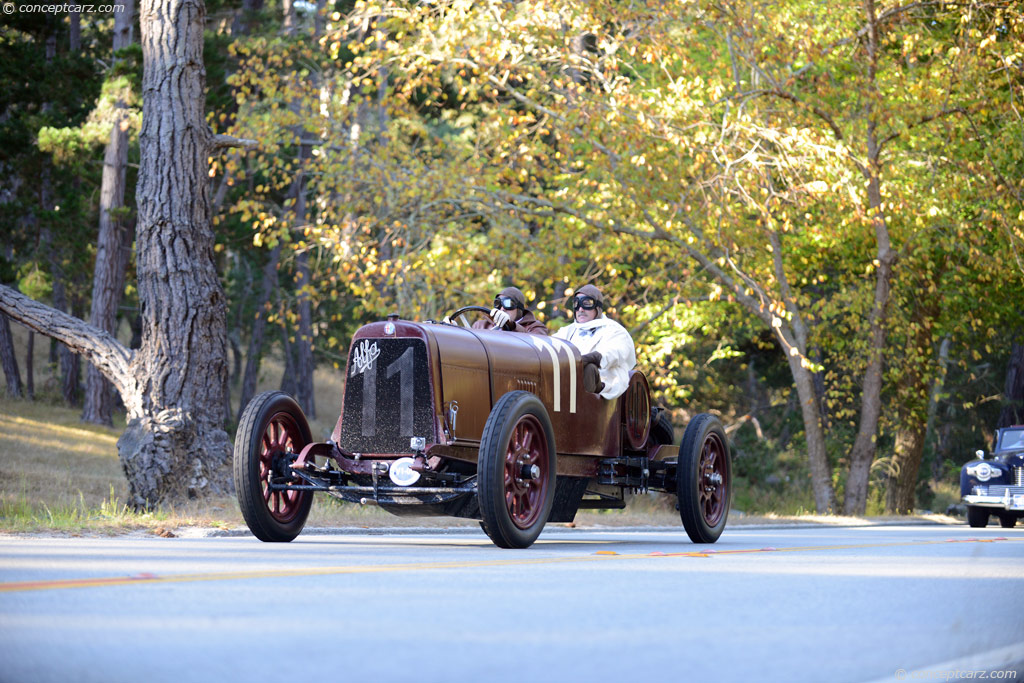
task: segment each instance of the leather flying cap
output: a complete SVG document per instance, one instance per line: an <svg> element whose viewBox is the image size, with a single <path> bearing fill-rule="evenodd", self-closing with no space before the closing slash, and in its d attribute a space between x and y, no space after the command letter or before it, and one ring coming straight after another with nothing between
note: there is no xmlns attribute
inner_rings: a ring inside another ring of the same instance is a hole
<svg viewBox="0 0 1024 683"><path fill-rule="evenodd" d="M525 302L525 298L521 290L515 287L507 287L499 293L498 297L509 297L513 299L521 310L526 311L527 309Z"/></svg>
<svg viewBox="0 0 1024 683"><path fill-rule="evenodd" d="M593 285L587 284L576 290L573 296L589 296L597 302L601 309L604 309L604 300L601 291Z"/></svg>

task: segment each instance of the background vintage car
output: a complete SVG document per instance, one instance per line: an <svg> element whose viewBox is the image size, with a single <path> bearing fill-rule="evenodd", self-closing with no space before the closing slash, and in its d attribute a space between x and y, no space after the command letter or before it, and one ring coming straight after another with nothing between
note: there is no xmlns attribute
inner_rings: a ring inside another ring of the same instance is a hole
<svg viewBox="0 0 1024 683"><path fill-rule="evenodd" d="M611 401L583 390L580 353L572 344L556 338L430 322L418 323L391 318L361 327L351 340L342 410L330 441L313 443L304 415L292 399L278 391L259 395L248 405L239 426L234 458L236 486L243 515L254 534L264 541L290 541L301 531L315 490L352 502L378 505L396 514L443 515L480 519L484 530L500 547L528 547L548 521L571 521L580 508L622 508L628 491L664 490L678 495L681 521L693 542L715 542L725 527L730 502L732 473L728 443L720 421L705 413L691 420L678 447L673 444L671 423L652 406L647 380L641 372L633 371L625 394ZM468 310L487 315L487 308L467 307L452 314L457 319Z"/></svg>
<svg viewBox="0 0 1024 683"><path fill-rule="evenodd" d="M1024 424L996 430L995 445L991 459L985 459L983 450L976 451L978 458L967 463L962 467L960 480L962 500L967 507L968 521L971 527L983 527L987 525L991 514L996 515L1003 527L1013 527L1018 519L1024 516Z"/></svg>

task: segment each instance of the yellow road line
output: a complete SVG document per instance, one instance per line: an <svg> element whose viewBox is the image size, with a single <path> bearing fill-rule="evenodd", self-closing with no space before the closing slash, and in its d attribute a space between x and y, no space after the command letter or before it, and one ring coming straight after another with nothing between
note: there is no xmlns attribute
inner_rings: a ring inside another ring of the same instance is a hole
<svg viewBox="0 0 1024 683"><path fill-rule="evenodd" d="M718 556L773 552L796 552L915 546L1019 540L1024 538L998 538L989 539L955 539L943 540L776 548L772 547L730 550L707 550L673 553L655 552L647 553L619 554L612 551L597 551L588 555L536 558L518 558L514 559L357 566L345 566L182 574L160 576L147 573L131 576L0 583L0 593L26 592L48 590L148 584L157 584L274 578L287 578L334 575L457 569L486 567L535 565L600 561L692 557L708 558Z"/></svg>

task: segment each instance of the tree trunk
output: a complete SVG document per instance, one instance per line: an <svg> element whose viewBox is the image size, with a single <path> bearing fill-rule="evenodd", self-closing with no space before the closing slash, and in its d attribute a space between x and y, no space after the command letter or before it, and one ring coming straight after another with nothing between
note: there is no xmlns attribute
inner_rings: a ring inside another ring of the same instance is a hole
<svg viewBox="0 0 1024 683"><path fill-rule="evenodd" d="M277 285L278 279L277 269L283 245L279 242L272 250L268 261L263 270L261 297L258 304L249 343L238 411L238 419L240 423L242 413L249 402L256 393L266 321L271 305L271 297Z"/></svg>
<svg viewBox="0 0 1024 683"><path fill-rule="evenodd" d="M59 372L58 380L64 402L68 405L74 405L77 400L78 377L80 373L80 365L74 352L66 344L59 344L57 348ZM48 255L52 281L52 292L54 307L61 312L69 312L67 292L64 280L64 273L52 242L48 229L44 238L49 244ZM44 201L48 203L48 179L44 177Z"/></svg>
<svg viewBox="0 0 1024 683"><path fill-rule="evenodd" d="M305 241L305 228L307 224L306 185L304 167L312 157L312 147L305 143L300 146L299 157L299 170L293 183L295 228L300 235L301 244L296 256L295 288L298 301L298 329L294 345L296 367L296 400L308 419L315 419L316 415L315 406L312 309L311 286L308 245ZM296 132L304 141L307 137L302 126L296 126ZM313 75L312 84L319 89L319 78Z"/></svg>
<svg viewBox="0 0 1024 683"><path fill-rule="evenodd" d="M231 366L232 368L229 379L229 387L235 387L239 385L242 377L242 355L236 332L227 334L231 357Z"/></svg>
<svg viewBox="0 0 1024 683"><path fill-rule="evenodd" d="M28 339L25 357L26 357L26 370L25 393L26 397L30 400L34 400L34 335L34 330L29 330L28 335Z"/></svg>
<svg viewBox="0 0 1024 683"><path fill-rule="evenodd" d="M286 318L282 317L281 323L282 337L282 346L284 362L284 369L279 390L292 396L297 395L296 367L293 348L294 344L290 341Z"/></svg>
<svg viewBox="0 0 1024 683"><path fill-rule="evenodd" d="M938 407L938 401L949 353L949 337L940 343L937 371L930 379L925 380L927 369L922 368L900 382L900 405L892 465L886 487L886 513L897 515L911 514L916 507L916 495L922 460ZM926 349L931 342L931 331L922 328L914 342ZM917 403L921 401L927 403L923 411ZM929 314L933 320L938 311L932 311ZM904 401L912 401L908 406Z"/></svg>
<svg viewBox="0 0 1024 683"><path fill-rule="evenodd" d="M890 247L890 241L881 193L880 162L881 151L877 136L878 115L871 100L866 103L867 113L867 166L865 170L869 210L875 232L876 244L876 275L873 305L869 322L868 362L862 383L861 410L857 435L850 456L850 467L844 498L844 513L848 515L863 514L866 509L870 472L876 453L884 364L883 354L886 341L886 316L888 307L893 264L895 257ZM867 23L866 39L869 89L877 94L876 72L879 47L874 0L864 0Z"/></svg>
<svg viewBox="0 0 1024 683"><path fill-rule="evenodd" d="M81 12L77 9L79 5L73 5L74 10L69 11L69 50L72 54L78 52L81 46Z"/></svg>
<svg viewBox="0 0 1024 683"><path fill-rule="evenodd" d="M886 513L891 514L912 514L915 508L917 482L925 443L926 429L926 421L920 420L900 427L896 433L891 473L887 481L886 498Z"/></svg>
<svg viewBox="0 0 1024 683"><path fill-rule="evenodd" d="M285 35L294 35L297 24L297 14L295 6L295 0L282 0L283 20L283 31Z"/></svg>
<svg viewBox="0 0 1024 683"><path fill-rule="evenodd" d="M127 396L128 424L118 443L120 460L131 484L133 505L144 506L211 493L230 492L231 444L225 429L224 394L227 379L225 297L215 268L214 243L209 206L208 157L215 147L204 117L205 75L202 50L206 10L201 0L143 0L140 18L144 64L142 129L140 133L141 158L138 187L137 276L143 326L142 345L132 358L135 387Z"/></svg>
<svg viewBox="0 0 1024 683"><path fill-rule="evenodd" d="M118 307L124 290L125 274L129 259L132 238L123 219L117 213L124 205L127 159L129 143L127 105L123 100L115 105L115 117L105 154L100 195L100 217L92 295L91 324L112 334L116 331ZM89 365L87 369L82 421L112 426L112 387L95 367ZM131 45L134 8L133 0L118 3L122 10L115 13L113 48L115 65L118 51Z"/></svg>
<svg viewBox="0 0 1024 683"><path fill-rule="evenodd" d="M1013 425L1024 424L1024 343L1014 343L1011 347L1009 363L1007 369L1004 393L1004 404L995 427L1001 428Z"/></svg>
<svg viewBox="0 0 1024 683"><path fill-rule="evenodd" d="M233 35L247 35L251 30L251 25L256 19L256 13L262 10L264 4L263 0L243 0L241 8L236 14L233 21L231 30Z"/></svg>
<svg viewBox="0 0 1024 683"><path fill-rule="evenodd" d="M62 372L62 394L65 403L70 406L78 406L82 396L82 362L80 356L71 348L66 346L62 349L65 354L61 359L66 362L66 370ZM74 293L82 291L84 284L81 278L76 278L72 283L72 295L68 298L69 306L69 314L77 318L82 318L84 306L80 296Z"/></svg>
<svg viewBox="0 0 1024 683"><path fill-rule="evenodd" d="M314 32L316 36L322 35L324 30L326 27L326 12L327 0L317 0L317 5L316 14L314 20Z"/></svg>
<svg viewBox="0 0 1024 683"><path fill-rule="evenodd" d="M312 342L312 309L311 298L308 288L310 281L310 274L307 251L301 251L297 256L296 284L298 292L299 314L299 325L295 343L296 373L297 388L296 399L308 419L315 419L314 379L313 378L314 364Z"/></svg>
<svg viewBox="0 0 1024 683"><path fill-rule="evenodd" d="M7 394L11 397L23 397L23 388L19 368L16 357L9 321L6 315L0 313L0 356L7 384Z"/></svg>
<svg viewBox="0 0 1024 683"><path fill-rule="evenodd" d="M142 339L142 329L143 321L140 313L136 312L130 319L130 327L132 332L132 336L129 343L129 348L134 350L141 347Z"/></svg>
<svg viewBox="0 0 1024 683"><path fill-rule="evenodd" d="M916 492L923 453L937 403L937 387L941 385L948 356L949 340L945 339L935 350L937 355L933 361L920 350L932 348L933 322L942 313L937 299L918 297L910 303L913 308L908 321L913 332L908 336L902 364L904 368L894 390L896 409L896 432L892 464L886 486L886 512L890 514L911 514L916 506ZM916 282L915 291L928 292L928 281ZM946 266L940 265L934 277L937 282L943 276Z"/></svg>
<svg viewBox="0 0 1024 683"><path fill-rule="evenodd" d="M787 357L799 400L805 433L812 488L816 509L820 515L835 511L836 502L831 482L831 469L828 463L818 399L814 387L813 373L802 364L800 357L788 354Z"/></svg>

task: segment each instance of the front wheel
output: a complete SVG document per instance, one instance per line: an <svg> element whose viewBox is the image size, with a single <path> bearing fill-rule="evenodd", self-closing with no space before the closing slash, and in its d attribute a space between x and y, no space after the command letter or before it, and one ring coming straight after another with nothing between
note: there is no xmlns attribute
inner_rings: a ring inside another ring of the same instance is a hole
<svg viewBox="0 0 1024 683"><path fill-rule="evenodd" d="M237 496L243 517L252 533L259 539L266 542L289 542L301 532L309 513L313 497L311 491L274 490L270 488L270 478L286 476L291 462L312 439L308 423L298 404L284 392L274 391L261 393L252 399L243 413L236 437L233 456L233 466Z"/></svg>
<svg viewBox="0 0 1024 683"><path fill-rule="evenodd" d="M1012 513L1001 513L999 517L1000 524L1002 528L1013 528L1015 525L1017 520L1017 516Z"/></svg>
<svg viewBox="0 0 1024 683"><path fill-rule="evenodd" d="M525 548L530 546L540 534L550 514L554 497L556 470L556 456L552 427L545 407L534 394L522 390L504 394L494 406L485 424L481 440L478 463L478 497L483 529L496 545L503 548Z"/></svg>
<svg viewBox="0 0 1024 683"><path fill-rule="evenodd" d="M688 424L681 443L677 464L677 491L681 520L688 535L693 543L713 543L717 541L725 527L731 500L731 462L729 449L723 426L717 418L709 414L699 414Z"/></svg>
<svg viewBox="0 0 1024 683"><path fill-rule="evenodd" d="M969 526L973 528L982 528L987 526L989 520L990 512L985 508L977 506L968 506L967 511L967 518Z"/></svg>

